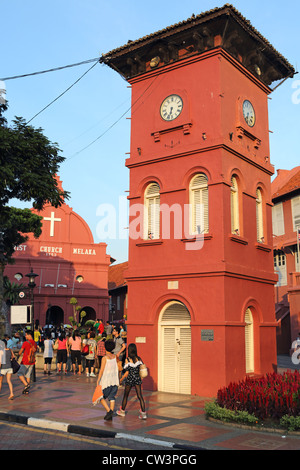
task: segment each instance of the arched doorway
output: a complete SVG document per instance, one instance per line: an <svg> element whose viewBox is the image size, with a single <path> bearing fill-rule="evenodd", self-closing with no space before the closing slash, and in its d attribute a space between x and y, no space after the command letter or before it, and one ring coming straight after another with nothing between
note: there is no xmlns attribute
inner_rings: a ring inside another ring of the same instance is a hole
<svg viewBox="0 0 300 470"><path fill-rule="evenodd" d="M49 306L46 316L46 323L47 325L60 326L63 322L64 324L64 312L62 308L58 306Z"/></svg>
<svg viewBox="0 0 300 470"><path fill-rule="evenodd" d="M172 393L191 394L191 338L190 313L183 303L176 301L171 301L162 310L160 314L158 326L159 341L158 342L158 390Z"/></svg>
<svg viewBox="0 0 300 470"><path fill-rule="evenodd" d="M254 371L254 341L253 322L253 318L252 313L250 308L247 308L245 314L245 347L246 369L246 373L253 373Z"/></svg>
<svg viewBox="0 0 300 470"><path fill-rule="evenodd" d="M92 307L86 306L79 311L83 311L87 314L82 318L82 325L83 325L89 320L96 320L96 314L95 310ZM79 314L80 317L80 312Z"/></svg>

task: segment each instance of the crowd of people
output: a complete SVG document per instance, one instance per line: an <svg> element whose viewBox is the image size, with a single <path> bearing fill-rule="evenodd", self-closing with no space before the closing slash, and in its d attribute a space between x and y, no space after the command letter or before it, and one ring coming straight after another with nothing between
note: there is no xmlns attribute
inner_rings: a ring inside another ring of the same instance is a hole
<svg viewBox="0 0 300 470"><path fill-rule="evenodd" d="M56 374L63 374L71 373L80 375L84 372L87 377L98 377L96 382L101 388L100 402L106 410L105 420L112 420L116 394L120 385L124 382L125 386L121 408L116 412L120 416L125 416L125 410L130 390L134 387L141 406L140 419L146 419L145 403L143 399L141 386L142 382L139 371L142 360L137 354L136 344L128 345L128 355L126 359L126 332L123 325L119 326L113 325L108 322L104 325L102 320L97 320L88 329L84 335L80 330L69 325L62 325L57 328L47 325L43 328L35 327L34 331L28 330L16 332L12 337L5 335L0 350L0 391L5 376L9 389L9 400L14 400L13 385L11 379L14 372L24 385L23 394L29 394L31 377L34 370L36 352L43 353L45 375L51 375L52 361L56 356ZM19 370L13 370L13 365Z"/></svg>

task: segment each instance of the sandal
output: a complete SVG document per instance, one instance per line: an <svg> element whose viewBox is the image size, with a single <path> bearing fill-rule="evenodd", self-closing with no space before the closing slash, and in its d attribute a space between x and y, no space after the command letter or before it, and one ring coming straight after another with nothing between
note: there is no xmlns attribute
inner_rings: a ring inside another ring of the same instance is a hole
<svg viewBox="0 0 300 470"><path fill-rule="evenodd" d="M10 400L13 400L14 399L14 395L11 396L7 398Z"/></svg>
<svg viewBox="0 0 300 470"><path fill-rule="evenodd" d="M29 392L30 385L27 385L23 390L22 394L28 394Z"/></svg>

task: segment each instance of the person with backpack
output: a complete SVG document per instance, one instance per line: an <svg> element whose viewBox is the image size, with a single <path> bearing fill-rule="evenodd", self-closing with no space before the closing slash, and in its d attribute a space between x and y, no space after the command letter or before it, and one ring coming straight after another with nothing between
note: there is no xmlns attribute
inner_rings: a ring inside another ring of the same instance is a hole
<svg viewBox="0 0 300 470"><path fill-rule="evenodd" d="M19 351L19 357L23 355L21 362L21 366L17 374L22 383L25 385L24 389L22 393L24 394L28 394L30 386L30 378L33 368L35 364L35 354L37 350L37 346L33 338L33 333L30 329L25 332L25 340L22 345Z"/></svg>

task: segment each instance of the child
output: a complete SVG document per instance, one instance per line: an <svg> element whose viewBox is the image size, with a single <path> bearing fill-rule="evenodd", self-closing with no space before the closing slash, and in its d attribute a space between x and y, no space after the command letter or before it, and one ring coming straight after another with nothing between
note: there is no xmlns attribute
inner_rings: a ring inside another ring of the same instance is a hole
<svg viewBox="0 0 300 470"><path fill-rule="evenodd" d="M115 344L113 340L109 340L105 342L106 354L102 360L97 382L102 388L103 397L101 398L100 402L107 412L104 418L106 420L112 420L113 412L115 404L115 398L118 390L119 382L117 360L116 355L112 353L113 349L115 348ZM110 408L107 403L106 398L110 403Z"/></svg>
<svg viewBox="0 0 300 470"><path fill-rule="evenodd" d="M127 372L121 377L120 384L125 379L125 388L121 408L117 411L117 415L121 416L125 416L125 409L127 404L128 396L133 385L134 387L141 406L139 418L142 419L146 419L147 415L145 411L145 404L143 399L141 386L142 380L139 373L140 365L143 364L142 360L137 354L137 349L135 344L131 343L128 347L128 357L125 361L124 370Z"/></svg>

